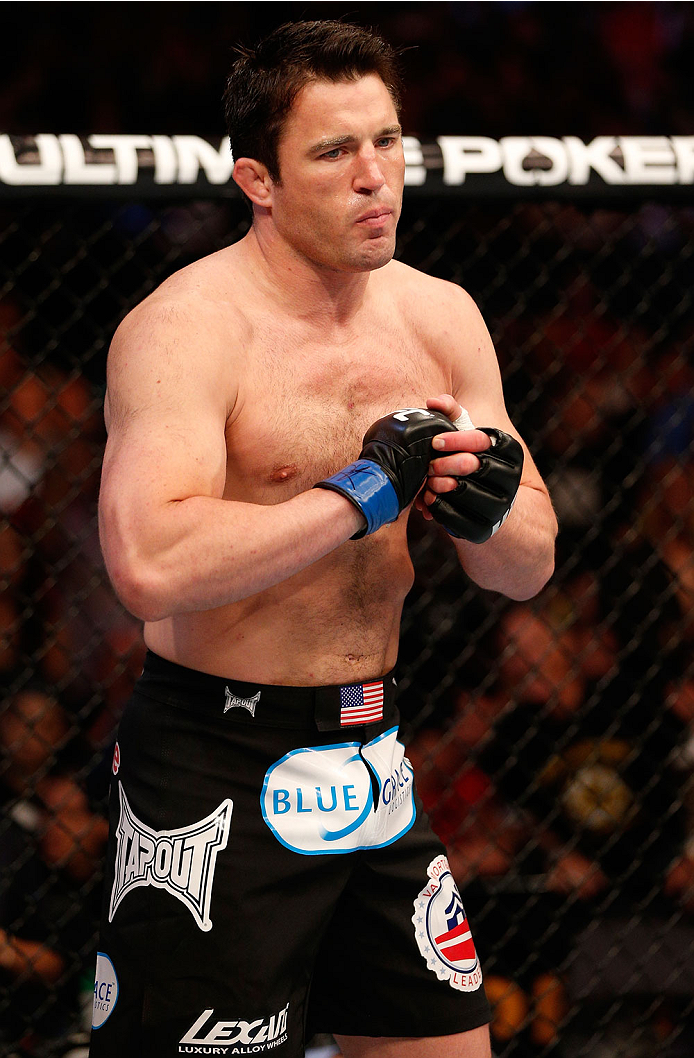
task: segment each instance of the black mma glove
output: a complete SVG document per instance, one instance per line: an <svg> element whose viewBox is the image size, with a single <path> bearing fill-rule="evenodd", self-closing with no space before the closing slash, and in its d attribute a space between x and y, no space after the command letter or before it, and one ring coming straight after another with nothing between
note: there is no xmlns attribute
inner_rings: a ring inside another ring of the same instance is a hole
<svg viewBox="0 0 694 1058"><path fill-rule="evenodd" d="M521 445L514 437L498 429L492 428L479 428L491 438L492 446L485 451L476 453L481 465L477 471L456 479L459 483L457 488L453 491L438 495L429 508L435 520L441 524L451 536L477 543L485 542L501 527L511 511L521 479L524 455Z"/></svg>
<svg viewBox="0 0 694 1058"><path fill-rule="evenodd" d="M362 451L358 460L314 486L339 492L352 502L366 518L366 526L351 538L357 539L376 531L385 524L396 520L399 515L413 500L427 477L429 463L432 457L431 442L433 437L444 432L456 430L456 426L444 414L423 409L403 409L377 420L364 435Z"/></svg>

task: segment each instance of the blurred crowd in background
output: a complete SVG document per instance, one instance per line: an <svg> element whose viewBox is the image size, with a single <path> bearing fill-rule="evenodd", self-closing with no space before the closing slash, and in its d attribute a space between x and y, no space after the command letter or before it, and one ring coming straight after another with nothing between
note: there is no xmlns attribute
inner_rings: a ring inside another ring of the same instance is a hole
<svg viewBox="0 0 694 1058"><path fill-rule="evenodd" d="M548 481L560 519L557 576L536 601L512 604L473 588L456 565L443 533L412 518L411 535L417 579L405 609L400 686L407 739L423 799L445 841L473 923L495 1012L492 1041L499 1057L689 1058L694 1051L694 562L694 328L691 317L694 205L486 204L415 199L405 203L398 254L409 263L463 285L476 298L497 343L510 411ZM240 202L5 202L0 198L0 801L0 1053L30 1058L85 1054L106 828L104 806L118 715L144 659L140 625L122 609L107 582L100 553L96 513L104 432L102 412L106 349L121 316L173 270L241 235L246 222ZM694 11L690 3L515 3L293 4L277 5L29 3L3 13L0 131L222 133L220 91L234 41L248 41L288 18L343 17L373 25L406 52L405 131L425 139L440 133L594 135L605 133L694 134Z"/></svg>
<svg viewBox="0 0 694 1058"><path fill-rule="evenodd" d="M285 20L343 17L375 27L395 46L402 49L407 85L403 123L406 133L422 137L442 132L492 135L533 134L593 136L600 134L688 134L694 130L694 12L689 2L526 3L522 2L338 3L176 3L164 7L156 3L37 3L5 5L2 14L0 100L0 129L12 132L120 132L217 134L220 130L221 92L234 44L251 42Z"/></svg>

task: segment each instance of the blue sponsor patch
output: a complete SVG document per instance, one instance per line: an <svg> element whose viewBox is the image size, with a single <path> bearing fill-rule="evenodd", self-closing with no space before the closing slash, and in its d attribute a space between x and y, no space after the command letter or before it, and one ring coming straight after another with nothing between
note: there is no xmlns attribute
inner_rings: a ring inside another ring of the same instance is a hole
<svg viewBox="0 0 694 1058"><path fill-rule="evenodd" d="M260 800L264 820L277 839L287 848L304 855L343 853L389 845L409 830L415 818L412 769L394 727L369 743L350 742L293 750L270 767L266 774Z"/></svg>

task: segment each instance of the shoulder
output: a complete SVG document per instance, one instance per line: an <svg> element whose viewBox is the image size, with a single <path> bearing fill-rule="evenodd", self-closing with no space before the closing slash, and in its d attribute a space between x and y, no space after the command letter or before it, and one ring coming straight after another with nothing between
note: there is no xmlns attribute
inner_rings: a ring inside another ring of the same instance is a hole
<svg viewBox="0 0 694 1058"><path fill-rule="evenodd" d="M119 349L122 344L144 339L151 343L169 343L184 336L211 343L220 335L243 329L248 323L235 293L233 260L223 259L222 251L193 263L173 274L125 316L115 332L112 349Z"/></svg>
<svg viewBox="0 0 694 1058"><path fill-rule="evenodd" d="M249 338L250 322L236 293L233 259L223 258L223 251L184 267L167 279L124 317L115 332L109 349L107 368L109 386L121 371L159 371L163 366L169 371L183 376L193 373L202 376L215 371L221 363L227 366L237 358Z"/></svg>
<svg viewBox="0 0 694 1058"><path fill-rule="evenodd" d="M432 276L399 262L390 262L387 295L396 307L400 317L425 348L455 377L464 364L480 357L496 359L489 333L480 310L468 292L455 283Z"/></svg>
<svg viewBox="0 0 694 1058"><path fill-rule="evenodd" d="M492 340L480 310L471 295L457 284L431 276L398 262L391 262L388 293L409 330L441 368L451 393L467 408L475 421L505 422L501 381L498 361Z"/></svg>
<svg viewBox="0 0 694 1058"><path fill-rule="evenodd" d="M172 276L127 314L116 330L109 349L107 363L107 420L116 409L143 408L205 400L228 410L235 398L237 377L243 362L242 352L248 338L249 322L234 297L225 292L234 289L233 277L222 267L223 262L205 258L200 262L186 267Z"/></svg>
<svg viewBox="0 0 694 1058"><path fill-rule="evenodd" d="M458 284L431 275L398 261L392 261L384 270L384 280L399 308L415 325L419 324L431 328L444 327L449 324L459 323L462 317L468 322L481 319L481 313L472 297Z"/></svg>

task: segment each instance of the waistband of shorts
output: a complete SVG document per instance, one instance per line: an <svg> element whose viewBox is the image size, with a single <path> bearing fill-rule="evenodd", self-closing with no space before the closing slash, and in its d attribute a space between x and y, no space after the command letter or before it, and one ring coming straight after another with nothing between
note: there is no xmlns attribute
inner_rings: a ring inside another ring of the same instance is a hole
<svg viewBox="0 0 694 1058"><path fill-rule="evenodd" d="M357 727L370 727L391 720L396 721L398 716L395 704L396 682L392 673L364 683L312 687L267 685L208 674L174 663L148 650L142 674L136 684L135 692L162 703L219 717L227 716L242 724L291 728L316 727L318 731L346 730Z"/></svg>

